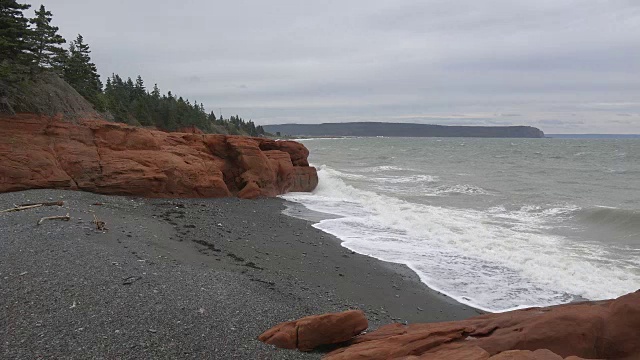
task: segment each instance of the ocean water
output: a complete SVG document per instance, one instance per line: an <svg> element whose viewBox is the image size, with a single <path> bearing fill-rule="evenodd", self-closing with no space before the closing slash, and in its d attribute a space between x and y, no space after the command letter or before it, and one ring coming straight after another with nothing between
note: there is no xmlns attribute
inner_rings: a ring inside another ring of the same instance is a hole
<svg viewBox="0 0 640 360"><path fill-rule="evenodd" d="M459 138L344 138L301 140L310 149L310 162L319 169L319 185L313 193L292 193L282 196L296 204L284 211L289 215L309 219L315 222L314 226L341 239L345 248L386 261L405 264L415 271L426 285L459 301L484 310L497 312L533 306L544 306L582 300L608 299L640 289L640 139L481 139Z"/></svg>

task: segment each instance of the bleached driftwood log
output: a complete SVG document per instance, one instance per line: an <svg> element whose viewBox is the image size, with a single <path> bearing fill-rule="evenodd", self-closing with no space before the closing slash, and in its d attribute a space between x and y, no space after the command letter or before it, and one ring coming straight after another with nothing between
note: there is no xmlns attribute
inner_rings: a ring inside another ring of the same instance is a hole
<svg viewBox="0 0 640 360"><path fill-rule="evenodd" d="M50 220L57 220L70 221L70 216L68 212L65 216L53 216L45 217L41 218L38 222L38 225L41 225L43 221Z"/></svg>
<svg viewBox="0 0 640 360"><path fill-rule="evenodd" d="M46 206L63 206L65 202L61 201L56 201L58 202L48 202L36 203L24 204L16 206L14 206L14 208L7 209L5 210L1 210L0 213L4 213L20 211L30 209Z"/></svg>

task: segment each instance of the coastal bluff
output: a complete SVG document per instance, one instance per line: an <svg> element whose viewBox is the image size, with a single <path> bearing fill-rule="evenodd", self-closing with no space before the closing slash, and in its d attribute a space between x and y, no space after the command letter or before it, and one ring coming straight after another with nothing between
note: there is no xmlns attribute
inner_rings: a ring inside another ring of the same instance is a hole
<svg viewBox="0 0 640 360"><path fill-rule="evenodd" d="M168 132L108 122L92 116L71 120L58 116L46 116L33 113L0 114L0 193L42 188L78 190L103 194L166 198L238 197L243 198L271 197L291 191L312 191L318 183L316 169L307 163L308 150L302 144L292 141L276 141L264 138L211 134Z"/></svg>

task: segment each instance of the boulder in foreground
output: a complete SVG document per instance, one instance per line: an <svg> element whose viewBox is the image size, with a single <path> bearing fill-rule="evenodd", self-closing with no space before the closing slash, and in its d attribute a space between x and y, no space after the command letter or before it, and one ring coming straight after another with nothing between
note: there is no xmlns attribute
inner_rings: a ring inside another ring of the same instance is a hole
<svg viewBox="0 0 640 360"><path fill-rule="evenodd" d="M328 345L340 343L348 340L368 328L368 322L363 312L358 310L353 310L340 313L334 313L305 317L301 319L280 324L268 330L259 336L259 340L280 348L297 349L304 351L310 351L321 345Z"/></svg>
<svg viewBox="0 0 640 360"><path fill-rule="evenodd" d="M220 197L237 196L243 198L269 197L292 191L313 191L318 181L316 170L307 163L308 150L301 144L291 141L276 141L264 138L188 133L171 133L97 120L79 120L73 123L54 117L32 114L0 115L0 192L45 188L79 190L104 194L152 197Z"/></svg>
<svg viewBox="0 0 640 360"><path fill-rule="evenodd" d="M344 346L327 354L325 360L367 359L371 360L408 359L523 360L543 360L616 359L625 360L640 359L640 290L613 300L589 302L562 305L544 308L533 308L495 314L488 314L461 321L436 323L394 324L382 326L378 330L355 337ZM289 322L272 329L261 336L279 334L273 329L298 323ZM318 346L325 343L315 342L304 346L306 350L312 345ZM333 324L339 330L343 325L337 322ZM278 347L279 342L270 342ZM292 348L296 346L282 346Z"/></svg>

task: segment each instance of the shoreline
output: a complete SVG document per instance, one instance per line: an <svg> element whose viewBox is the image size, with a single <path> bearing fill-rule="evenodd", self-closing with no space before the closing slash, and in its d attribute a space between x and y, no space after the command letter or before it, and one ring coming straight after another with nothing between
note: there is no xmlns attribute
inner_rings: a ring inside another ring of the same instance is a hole
<svg viewBox="0 0 640 360"><path fill-rule="evenodd" d="M388 261L369 255L356 252L343 245L344 241L336 236L315 227L314 225L320 221L328 219L338 218L341 216L316 211L306 208L304 204L284 199L283 200L286 208L282 212L287 216L309 222L311 226L333 239L339 246L355 254L375 260L388 269L401 275L405 281L411 282L426 287L432 295L442 296L446 301L476 310L477 314L496 313L491 311L476 307L458 300L446 293L430 286L421 279L417 271L412 268L409 264L403 263L399 263ZM305 214L296 215L296 212ZM511 311L511 310L500 311L502 312Z"/></svg>
<svg viewBox="0 0 640 360"><path fill-rule="evenodd" d="M313 227L311 222L283 214L287 200L275 198L243 200L233 198L211 199L150 199L110 196L62 190L31 190L0 194L0 209L10 208L16 203L64 200L65 206L34 209L0 215L0 296L8 331L1 333L2 352L7 358L66 355L85 357L97 355L167 358L175 357L312 359L321 354L279 351L256 340L259 334L277 323L315 314L361 308L368 316L371 330L392 322L433 322L465 319L483 312L460 303L427 287L408 266L385 262L353 252L342 246L340 240ZM63 215L68 212L72 219L68 222L48 221L37 227L36 221L43 216ZM103 233L92 229L93 214L106 223L108 231Z"/></svg>

